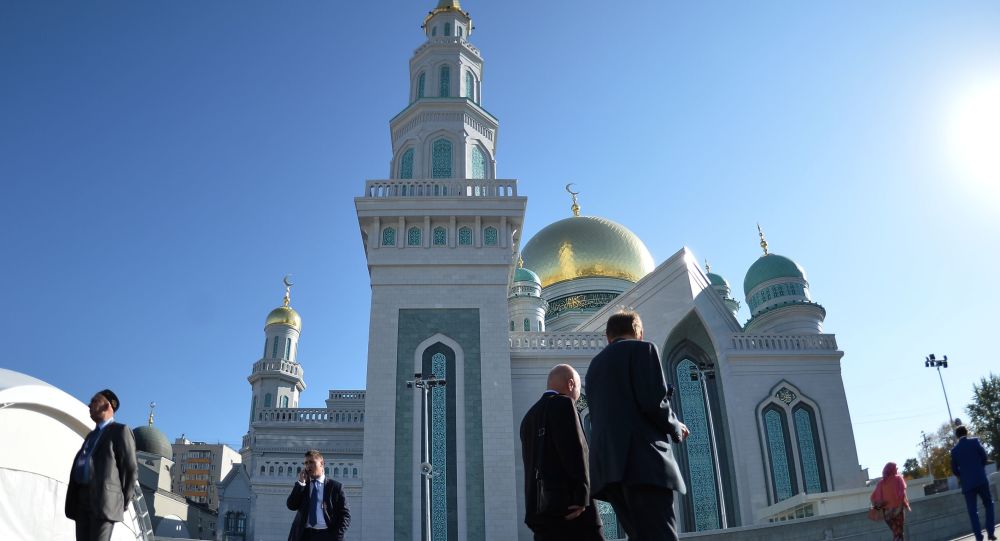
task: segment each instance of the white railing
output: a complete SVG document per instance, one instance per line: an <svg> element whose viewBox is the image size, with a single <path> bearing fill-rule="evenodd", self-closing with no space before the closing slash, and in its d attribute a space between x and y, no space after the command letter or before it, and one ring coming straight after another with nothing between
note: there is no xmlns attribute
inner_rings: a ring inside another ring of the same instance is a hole
<svg viewBox="0 0 1000 541"><path fill-rule="evenodd" d="M483 179L394 179L390 180L370 180L366 182L364 198L414 198L453 197L505 198L517 196L517 180Z"/></svg>
<svg viewBox="0 0 1000 541"><path fill-rule="evenodd" d="M269 371L278 371L301 377L302 373L302 369L300 365L291 361L281 360L270 360L264 359L255 363L253 367L253 373Z"/></svg>
<svg viewBox="0 0 1000 541"><path fill-rule="evenodd" d="M590 351L596 354L608 344L604 334L599 332L591 333L534 332L510 332L509 336L511 352L527 350L541 351L564 350L581 350Z"/></svg>
<svg viewBox="0 0 1000 541"><path fill-rule="evenodd" d="M787 351L791 352L806 351L834 351L838 349L834 334L795 335L763 334L750 335L743 334L733 334L728 349L737 351L772 352Z"/></svg>
<svg viewBox="0 0 1000 541"><path fill-rule="evenodd" d="M267 408L258 412L255 421L259 422L280 423L311 423L364 424L364 414L360 411L332 411L325 408Z"/></svg>
<svg viewBox="0 0 1000 541"><path fill-rule="evenodd" d="M364 401L366 393L365 390L330 390L328 397L330 399L357 400Z"/></svg>

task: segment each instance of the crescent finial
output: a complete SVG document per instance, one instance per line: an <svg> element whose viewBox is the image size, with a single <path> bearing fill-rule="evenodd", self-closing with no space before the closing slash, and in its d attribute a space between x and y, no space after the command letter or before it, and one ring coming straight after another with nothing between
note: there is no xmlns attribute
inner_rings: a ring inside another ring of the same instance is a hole
<svg viewBox="0 0 1000 541"><path fill-rule="evenodd" d="M580 192L575 192L570 188L575 183L569 183L565 186L565 190L571 195L572 199L571 211L572 210L574 216L580 216L580 207L578 203L577 196Z"/></svg>
<svg viewBox="0 0 1000 541"><path fill-rule="evenodd" d="M288 274L283 277L283 282L286 287L284 298L283 302L286 307L290 305L290 289L295 284L290 280L291 274Z"/></svg>

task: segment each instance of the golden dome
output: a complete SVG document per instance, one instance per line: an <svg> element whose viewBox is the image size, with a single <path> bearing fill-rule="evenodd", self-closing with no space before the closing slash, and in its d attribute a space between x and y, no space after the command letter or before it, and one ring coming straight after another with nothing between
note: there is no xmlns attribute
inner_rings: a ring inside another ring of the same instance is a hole
<svg viewBox="0 0 1000 541"><path fill-rule="evenodd" d="M603 218L591 216L574 216L553 223L539 231L524 247L521 254L525 266L538 274L543 288L565 280L588 277L602 277L615 278L636 282L654 269L654 261L646 246L635 234L620 224Z"/></svg>
<svg viewBox="0 0 1000 541"><path fill-rule="evenodd" d="M295 329L301 332L301 318L297 312L289 306L285 305L272 310L268 315L265 323L265 327L274 324L286 325Z"/></svg>

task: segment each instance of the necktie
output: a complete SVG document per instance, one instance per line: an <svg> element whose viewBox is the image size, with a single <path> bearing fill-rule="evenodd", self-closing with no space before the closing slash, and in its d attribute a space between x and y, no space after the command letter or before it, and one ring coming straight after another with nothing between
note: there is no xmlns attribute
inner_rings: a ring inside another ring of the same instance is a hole
<svg viewBox="0 0 1000 541"><path fill-rule="evenodd" d="M320 489L318 481L312 481L312 488L310 496L310 504L308 520L308 527L315 527L318 522L318 511L320 499Z"/></svg>
<svg viewBox="0 0 1000 541"><path fill-rule="evenodd" d="M89 461L89 457L92 452L94 444L96 443L97 437L100 433L100 429L95 429L86 437L76 464L75 472L76 476L75 481L82 483L86 483L90 481Z"/></svg>

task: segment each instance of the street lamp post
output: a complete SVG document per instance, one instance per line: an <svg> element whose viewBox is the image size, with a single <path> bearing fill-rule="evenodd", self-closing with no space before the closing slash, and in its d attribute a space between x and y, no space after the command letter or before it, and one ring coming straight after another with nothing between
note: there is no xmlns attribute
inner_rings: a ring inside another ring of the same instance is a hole
<svg viewBox="0 0 1000 541"><path fill-rule="evenodd" d="M446 386L446 380L433 377L423 378L421 373L414 373L414 379L406 382L407 388L420 390L422 395L422 408L423 442L421 456L420 472L422 479L422 496L424 508L423 541L431 541L431 479L437 475L430 461L429 402L430 390L434 387L442 387Z"/></svg>
<svg viewBox="0 0 1000 541"><path fill-rule="evenodd" d="M691 367L691 379L700 381L706 409L709 437L715 473L715 478L720 506L720 524L722 529L728 528L723 484L721 474L718 449L715 434L713 418L707 385L707 379L715 379L715 364L700 362Z"/></svg>
<svg viewBox="0 0 1000 541"><path fill-rule="evenodd" d="M954 429L954 418L952 414L941 372L941 367L948 368L948 358L945 354L942 359L937 359L935 354L931 354L925 358L925 367L935 367L938 373L947 407L949 419L949 423Z"/></svg>

